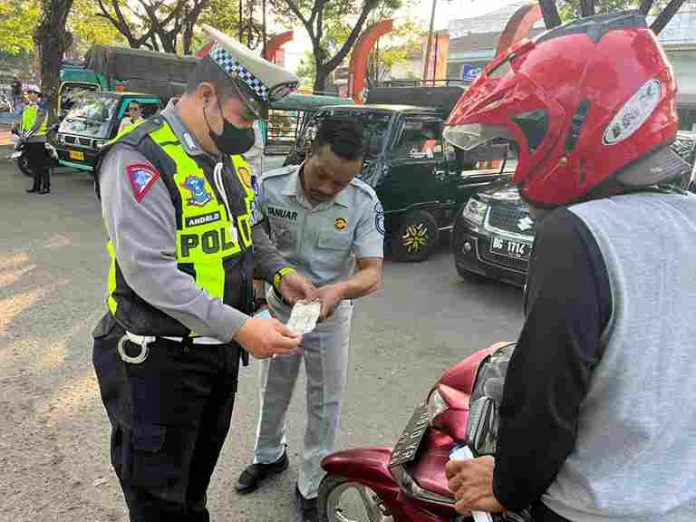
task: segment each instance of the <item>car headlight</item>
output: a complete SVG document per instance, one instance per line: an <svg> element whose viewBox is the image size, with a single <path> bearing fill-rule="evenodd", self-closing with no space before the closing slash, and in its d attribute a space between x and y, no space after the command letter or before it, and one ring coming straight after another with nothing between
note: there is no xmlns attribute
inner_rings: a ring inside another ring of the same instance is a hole
<svg viewBox="0 0 696 522"><path fill-rule="evenodd" d="M105 142L105 140L94 140L93 143L94 148L100 149L104 146Z"/></svg>
<svg viewBox="0 0 696 522"><path fill-rule="evenodd" d="M489 206L488 204L473 197L471 197L464 208L462 215L466 220L480 226L483 222Z"/></svg>
<svg viewBox="0 0 696 522"><path fill-rule="evenodd" d="M447 410L449 406L438 391L437 389L434 389L428 398L427 403L428 421L430 426L432 426L434 419L439 415Z"/></svg>

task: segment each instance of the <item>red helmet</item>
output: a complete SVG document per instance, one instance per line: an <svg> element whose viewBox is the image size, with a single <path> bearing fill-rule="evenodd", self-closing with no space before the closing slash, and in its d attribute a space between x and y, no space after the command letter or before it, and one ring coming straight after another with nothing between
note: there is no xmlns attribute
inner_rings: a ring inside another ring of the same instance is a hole
<svg viewBox="0 0 696 522"><path fill-rule="evenodd" d="M676 87L670 65L654 34L647 27L643 16L636 13L619 13L585 18L545 32L533 41L524 41L493 60L462 96L448 119L444 137L456 146L467 149L498 137L515 140L519 148L519 159L514 178L523 197L531 203L541 207L567 204L582 198L593 188L642 157L665 146L675 138L678 122L675 105ZM635 183L653 184L658 176L642 176L638 173ZM652 172L655 164L660 171L660 160L647 168ZM620 180L624 181L628 172L622 172Z"/></svg>

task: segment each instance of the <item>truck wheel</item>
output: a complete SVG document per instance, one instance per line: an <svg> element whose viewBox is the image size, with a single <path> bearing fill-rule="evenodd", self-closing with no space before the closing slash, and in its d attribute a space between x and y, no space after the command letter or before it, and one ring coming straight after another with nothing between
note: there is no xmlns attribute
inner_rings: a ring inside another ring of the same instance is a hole
<svg viewBox="0 0 696 522"><path fill-rule="evenodd" d="M391 237L392 251L395 258L400 261L413 262L419 262L425 260L439 243L439 231L436 220L429 212L421 210L417 210L408 213L401 221L397 228L396 234Z"/></svg>
<svg viewBox="0 0 696 522"><path fill-rule="evenodd" d="M367 486L340 476L328 475L321 481L317 503L318 517L320 522L339 522L348 521L371 522L375 521L382 522L393 522L393 518L389 515L378 495Z"/></svg>

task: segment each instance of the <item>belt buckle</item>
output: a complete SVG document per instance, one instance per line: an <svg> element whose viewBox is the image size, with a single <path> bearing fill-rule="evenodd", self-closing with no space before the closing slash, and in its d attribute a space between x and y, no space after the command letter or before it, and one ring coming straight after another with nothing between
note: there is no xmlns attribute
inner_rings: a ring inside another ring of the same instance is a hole
<svg viewBox="0 0 696 522"><path fill-rule="evenodd" d="M125 343L129 341L128 335L123 335L119 341L117 347L119 355L124 362L131 364L141 364L147 359L149 352L148 342L145 338L139 345L141 349L140 353L136 356L131 356L126 353L125 348Z"/></svg>

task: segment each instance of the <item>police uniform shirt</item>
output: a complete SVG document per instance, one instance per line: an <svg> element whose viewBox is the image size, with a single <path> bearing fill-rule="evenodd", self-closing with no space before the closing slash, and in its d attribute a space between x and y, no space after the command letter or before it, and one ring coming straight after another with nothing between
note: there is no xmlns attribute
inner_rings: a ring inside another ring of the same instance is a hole
<svg viewBox="0 0 696 522"><path fill-rule="evenodd" d="M142 154L126 146L116 145L106 156L101 167L99 180L103 214L108 234L114 246L120 269L129 286L145 301L177 320L199 335L229 342L249 316L211 297L193 281L191 277L177 268L176 247L176 223L175 210L169 193L163 181L158 178L141 188L147 192L137 194L129 177L126 173L129 166L144 165L156 173L155 169ZM188 154L192 156L207 154L178 117L172 103L162 113Z"/></svg>
<svg viewBox="0 0 696 522"><path fill-rule="evenodd" d="M381 205L373 189L360 180L355 179L332 200L321 202L314 207L306 198L300 180L301 165L286 167L265 173L261 181L257 196L257 213L255 220L266 220L269 226L271 239L283 258L303 271L315 285L320 286L348 279L354 272L356 258L383 258L383 214Z"/></svg>

